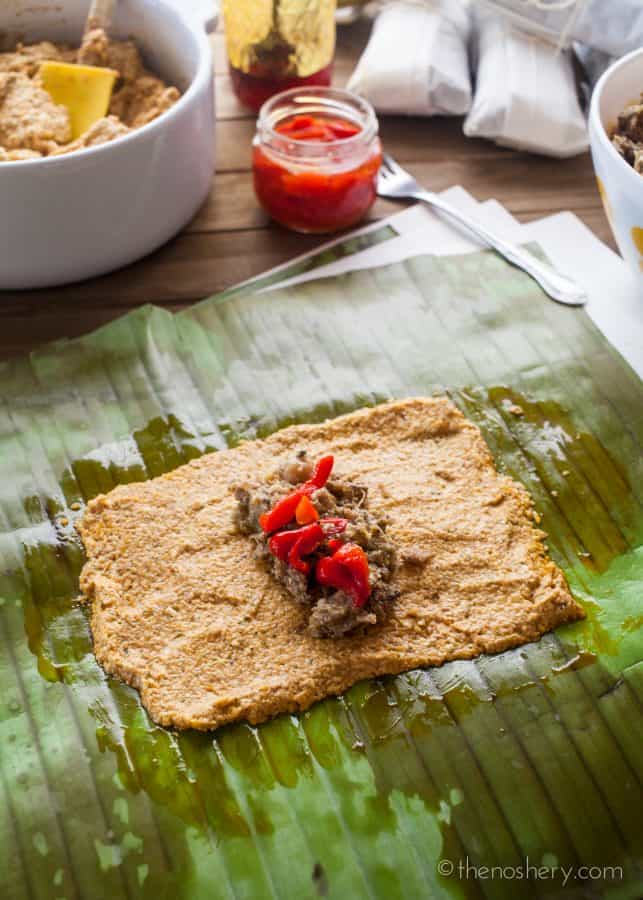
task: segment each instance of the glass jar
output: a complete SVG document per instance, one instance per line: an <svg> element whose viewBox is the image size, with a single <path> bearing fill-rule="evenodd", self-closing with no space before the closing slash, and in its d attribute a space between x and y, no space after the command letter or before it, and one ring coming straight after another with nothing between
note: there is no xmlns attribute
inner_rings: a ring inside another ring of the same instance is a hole
<svg viewBox="0 0 643 900"><path fill-rule="evenodd" d="M253 169L255 192L263 208L279 223L293 230L308 233L330 233L353 226L365 216L375 201L377 176L382 158L377 119L372 106L362 98L345 90L329 88L295 88L275 96L261 108L253 146Z"/></svg>
<svg viewBox="0 0 643 900"><path fill-rule="evenodd" d="M335 41L335 20L336 0L223 0L223 12L230 73L234 89L241 102L257 111L265 101L279 92L299 85L330 85Z"/></svg>

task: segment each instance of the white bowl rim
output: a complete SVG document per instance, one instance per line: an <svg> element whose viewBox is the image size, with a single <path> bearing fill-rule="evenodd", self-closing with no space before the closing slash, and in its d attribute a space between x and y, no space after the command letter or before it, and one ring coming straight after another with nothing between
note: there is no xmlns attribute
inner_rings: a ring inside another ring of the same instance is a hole
<svg viewBox="0 0 643 900"><path fill-rule="evenodd" d="M599 110L602 93L605 86L615 73L626 66L634 59L643 55L643 46L633 51L614 62L603 74L599 80L594 90L591 102L590 113L590 123L598 133L598 139L610 155L619 162L622 167L628 171L628 175L632 180L632 184L637 183L640 190L643 183L643 176L635 171L618 152L609 138L606 128L603 124ZM643 93L643 85L640 92Z"/></svg>
<svg viewBox="0 0 643 900"><path fill-rule="evenodd" d="M150 122L130 132L104 144L88 147L58 156L51 156L32 159L4 161L0 163L0 176L17 168L73 165L75 161L104 154L140 139L147 135L164 127L171 117L178 115L190 101L193 95L200 91L213 76L211 51L204 24L198 17L185 12L179 5L163 0L156 0L162 15L168 13L177 16L188 30L195 36L199 49L199 62L197 71L188 89L172 107Z"/></svg>

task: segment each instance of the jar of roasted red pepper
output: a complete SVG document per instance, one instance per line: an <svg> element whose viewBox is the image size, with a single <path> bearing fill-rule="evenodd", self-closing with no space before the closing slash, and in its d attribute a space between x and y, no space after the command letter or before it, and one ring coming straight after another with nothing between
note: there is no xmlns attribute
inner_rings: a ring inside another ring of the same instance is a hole
<svg viewBox="0 0 643 900"><path fill-rule="evenodd" d="M371 105L362 98L347 91L330 88L295 88L271 98L261 109L253 146L253 167L255 191L262 206L276 221L293 230L310 233L328 233L353 226L365 216L376 198L376 178L382 160L377 118Z"/></svg>

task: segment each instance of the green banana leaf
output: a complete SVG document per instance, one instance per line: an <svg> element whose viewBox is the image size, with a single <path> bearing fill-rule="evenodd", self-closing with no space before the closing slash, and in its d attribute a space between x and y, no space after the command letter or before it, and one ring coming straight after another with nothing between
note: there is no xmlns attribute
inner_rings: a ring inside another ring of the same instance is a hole
<svg viewBox="0 0 643 900"><path fill-rule="evenodd" d="M643 384L582 311L555 305L526 277L488 252L453 258L424 258L259 295L251 287L209 300L178 316L147 306L82 339L59 343L0 365L0 894L4 898L119 900L123 898L480 898L640 898L643 894L643 638ZM483 431L499 467L527 485L541 513L551 552L587 611L587 620L511 652L362 683L298 716L284 716L255 728L241 723L207 734L166 731L149 720L135 691L106 676L93 658L87 609L76 601L83 550L73 527L87 499L119 483L150 478L200 455L298 421L315 421L384 399L446 392Z"/></svg>

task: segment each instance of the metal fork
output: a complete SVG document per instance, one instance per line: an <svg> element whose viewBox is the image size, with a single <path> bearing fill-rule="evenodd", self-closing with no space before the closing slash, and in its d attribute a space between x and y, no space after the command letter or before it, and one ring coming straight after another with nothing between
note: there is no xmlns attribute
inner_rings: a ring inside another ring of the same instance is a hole
<svg viewBox="0 0 643 900"><path fill-rule="evenodd" d="M588 299L586 292L576 282L536 259L531 253L498 237L454 206L446 202L433 192L426 190L404 169L389 155L384 154L378 180L378 195L393 199L413 198L427 203L458 222L485 244L504 257L507 261L521 269L531 276L551 298L566 305L583 306Z"/></svg>

